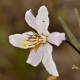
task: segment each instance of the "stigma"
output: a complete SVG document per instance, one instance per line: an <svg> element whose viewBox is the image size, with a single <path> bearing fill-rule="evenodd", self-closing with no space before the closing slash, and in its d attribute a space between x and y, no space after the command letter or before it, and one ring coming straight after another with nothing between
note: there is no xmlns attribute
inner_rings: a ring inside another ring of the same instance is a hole
<svg viewBox="0 0 80 80"><path fill-rule="evenodd" d="M47 40L45 36L44 35L40 35L32 31L33 33L33 35L27 34L28 35L28 39L26 40L27 41L22 43L24 47L29 46L33 46L34 44L34 47L29 51L35 50L35 54L36 53L39 47L44 43L46 43Z"/></svg>
<svg viewBox="0 0 80 80"><path fill-rule="evenodd" d="M29 44L27 42L23 42L23 46L25 47L27 47L25 46Z"/></svg>

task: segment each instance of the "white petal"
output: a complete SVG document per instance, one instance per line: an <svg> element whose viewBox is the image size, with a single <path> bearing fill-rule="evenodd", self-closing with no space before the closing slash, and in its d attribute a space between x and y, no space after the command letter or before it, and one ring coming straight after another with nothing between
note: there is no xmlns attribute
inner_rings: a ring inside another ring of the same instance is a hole
<svg viewBox="0 0 80 80"><path fill-rule="evenodd" d="M38 11L38 15L36 17L36 22L39 27L39 30L45 35L49 35L49 32L47 31L49 24L48 11L46 7L45 6L41 6L39 10Z"/></svg>
<svg viewBox="0 0 80 80"><path fill-rule="evenodd" d="M25 61L33 66L36 66L41 62L43 54L43 45L41 45L40 49L39 47L36 53L35 52L34 50L31 51L29 55L28 59L29 60Z"/></svg>
<svg viewBox="0 0 80 80"><path fill-rule="evenodd" d="M27 11L25 15L25 19L29 26L30 26L34 29L39 33L38 27L36 23L36 19L33 14L32 15L31 9Z"/></svg>
<svg viewBox="0 0 80 80"><path fill-rule="evenodd" d="M52 46L48 43L47 42L44 46L44 55L42 61L43 64L46 69L51 75L55 76L59 76L59 74L56 67L55 63L52 58L52 53L51 55L52 51Z"/></svg>
<svg viewBox="0 0 80 80"><path fill-rule="evenodd" d="M49 40L47 41L55 45L59 46L62 42L62 41L66 39L65 37L65 33L54 32L50 34L47 39Z"/></svg>
<svg viewBox="0 0 80 80"><path fill-rule="evenodd" d="M13 46L26 49L29 48L34 47L32 46L28 46L28 44L25 48L22 43L24 42L28 42L26 41L28 38L27 34L33 35L32 34L34 33L30 32L27 32L22 34L18 34L10 35L9 37L9 41Z"/></svg>

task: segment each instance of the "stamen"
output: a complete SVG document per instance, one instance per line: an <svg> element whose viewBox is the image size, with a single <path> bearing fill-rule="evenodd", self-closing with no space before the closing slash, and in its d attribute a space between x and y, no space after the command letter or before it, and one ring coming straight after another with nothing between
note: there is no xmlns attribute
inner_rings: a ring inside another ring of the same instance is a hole
<svg viewBox="0 0 80 80"><path fill-rule="evenodd" d="M34 42L37 40L33 40L28 39L28 40L25 41Z"/></svg>
<svg viewBox="0 0 80 80"><path fill-rule="evenodd" d="M38 37L38 41L39 43L39 39Z"/></svg>
<svg viewBox="0 0 80 80"><path fill-rule="evenodd" d="M28 40L30 39L26 40L26 41L30 41Z"/></svg>
<svg viewBox="0 0 80 80"><path fill-rule="evenodd" d="M35 49L36 46L31 49L30 50L31 52L34 48Z"/></svg>
<svg viewBox="0 0 80 80"><path fill-rule="evenodd" d="M32 39L37 39L37 37L32 37Z"/></svg>
<svg viewBox="0 0 80 80"><path fill-rule="evenodd" d="M30 39L33 37L31 36L29 37L27 38Z"/></svg>
<svg viewBox="0 0 80 80"><path fill-rule="evenodd" d="M37 40L29 40L29 42L35 42Z"/></svg>
<svg viewBox="0 0 80 80"><path fill-rule="evenodd" d="M36 45L38 43L35 43L28 46Z"/></svg>
<svg viewBox="0 0 80 80"><path fill-rule="evenodd" d="M36 36L34 35L27 34L25 35L32 36Z"/></svg>
<svg viewBox="0 0 80 80"><path fill-rule="evenodd" d="M28 45L27 41L26 43L24 42L23 41L23 45L25 48L27 44Z"/></svg>
<svg viewBox="0 0 80 80"><path fill-rule="evenodd" d="M35 35L37 37L41 37L41 36L32 31Z"/></svg>
<svg viewBox="0 0 80 80"><path fill-rule="evenodd" d="M42 42L38 45L37 46L35 49L35 53L36 53L38 49L42 44L44 42Z"/></svg>
<svg viewBox="0 0 80 80"><path fill-rule="evenodd" d="M43 42L40 43L36 45L36 46L29 50L32 51L34 48L35 52L36 53L38 49L43 43Z"/></svg>
<svg viewBox="0 0 80 80"><path fill-rule="evenodd" d="M29 43L25 42L27 43L23 42L23 46L26 47L26 45L30 46L35 45L31 50L30 48L30 51L35 50L35 54L36 53L38 49L41 45L47 41L46 37L42 35L40 35L32 31L33 32L32 36L31 34L26 34L28 35L28 39L26 41L30 42Z"/></svg>

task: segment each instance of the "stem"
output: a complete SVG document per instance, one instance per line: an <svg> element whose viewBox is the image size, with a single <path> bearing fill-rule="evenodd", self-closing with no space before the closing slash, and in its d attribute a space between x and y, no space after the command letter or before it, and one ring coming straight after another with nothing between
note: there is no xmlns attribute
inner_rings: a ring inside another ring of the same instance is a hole
<svg viewBox="0 0 80 80"><path fill-rule="evenodd" d="M80 54L80 52L70 41L66 39L65 41L72 47Z"/></svg>

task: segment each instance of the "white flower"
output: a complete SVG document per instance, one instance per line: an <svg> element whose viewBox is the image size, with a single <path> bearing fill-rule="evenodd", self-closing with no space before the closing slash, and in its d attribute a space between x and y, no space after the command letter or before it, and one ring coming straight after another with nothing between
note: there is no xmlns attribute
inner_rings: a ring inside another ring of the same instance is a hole
<svg viewBox="0 0 80 80"><path fill-rule="evenodd" d="M27 11L25 15L25 19L29 26L30 26L38 32L38 34L32 31L23 33L24 34L18 34L10 35L9 37L9 41L13 46L22 48L26 49L29 48L33 48L29 51L31 51L29 55L28 59L29 60L25 61L33 66L37 66L42 60L42 62L47 71L54 76L59 76L59 74L56 67L55 63L52 58L52 46L47 42L49 42L55 45L59 46L64 39L65 41L65 33L53 32L50 34L48 30L49 23L48 12L47 8L45 6L41 6L39 10L38 11L38 16L37 14L36 19L34 16L31 11L32 10Z"/></svg>

